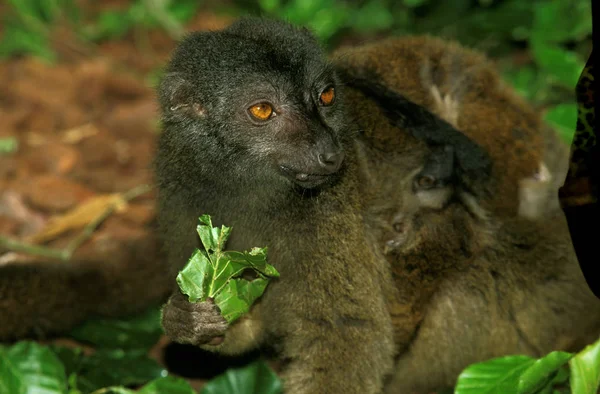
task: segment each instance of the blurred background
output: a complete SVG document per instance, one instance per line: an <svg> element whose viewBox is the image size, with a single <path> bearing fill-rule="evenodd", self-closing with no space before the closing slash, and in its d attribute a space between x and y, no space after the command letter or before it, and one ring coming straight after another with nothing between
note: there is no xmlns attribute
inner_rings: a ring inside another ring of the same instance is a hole
<svg viewBox="0 0 600 394"><path fill-rule="evenodd" d="M558 126L565 138L570 138L576 119L576 108L574 102L574 87L591 49L591 6L589 0L454 0L448 1L426 0L368 0L354 1L332 0L228 0L224 1L194 0L5 0L0 6L1 24L0 59L9 64L23 57L35 57L48 66L94 57L107 57L152 85L176 39L189 30L221 28L238 16L247 14L262 15L286 19L294 23L310 27L327 48L333 48L339 45L391 35L416 34L431 34L455 39L466 45L482 50L497 60L506 79L524 96L546 110L546 118ZM0 104L5 105L6 96Z"/></svg>

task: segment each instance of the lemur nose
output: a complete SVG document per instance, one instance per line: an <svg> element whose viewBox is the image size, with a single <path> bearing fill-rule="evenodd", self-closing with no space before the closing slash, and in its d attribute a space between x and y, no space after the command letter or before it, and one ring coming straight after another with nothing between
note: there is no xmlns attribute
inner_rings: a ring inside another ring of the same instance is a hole
<svg viewBox="0 0 600 394"><path fill-rule="evenodd" d="M340 167L343 161L344 157L344 151L339 151L337 152L329 152L323 153L318 155L318 159L319 163L323 169L331 173L336 172Z"/></svg>

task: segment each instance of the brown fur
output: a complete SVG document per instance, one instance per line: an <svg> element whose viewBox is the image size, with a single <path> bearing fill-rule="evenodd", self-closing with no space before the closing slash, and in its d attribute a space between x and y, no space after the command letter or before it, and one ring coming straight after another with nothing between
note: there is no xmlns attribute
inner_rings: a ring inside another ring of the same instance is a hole
<svg viewBox="0 0 600 394"><path fill-rule="evenodd" d="M438 114L487 149L495 164L492 175L497 190L491 202L462 198L451 199L440 209L425 208L411 186L415 175L431 153L431 148L405 131L392 127L373 102L357 91L349 92L351 107L364 136L361 151L366 218L374 243L390 264L396 286L389 303L399 355L396 371L387 388L388 393L428 392L454 384L459 372L469 364L508 354L543 355L553 350L576 350L596 339L600 331L600 303L589 290L579 269L563 214L558 207L558 189L564 177L566 147L550 129L540 124L538 115L512 92L502 86L495 71L482 56L453 44L446 45L439 39L419 37L392 39L360 48L344 49L337 53L336 60L350 76L377 75L399 93ZM440 86L423 76L432 64L437 64ZM515 139L511 131L522 130L521 139ZM449 59L465 67L449 68ZM449 192L459 196L463 192L450 186ZM542 164L547 168L545 173L538 173Z"/></svg>
<svg viewBox="0 0 600 394"><path fill-rule="evenodd" d="M516 214L518 209L518 181L532 176L538 171L544 149L539 115L502 82L492 65L482 54L462 47L456 43L425 36L389 39L359 47L338 49L333 56L338 67L348 73L350 77L375 76L386 85L448 120L466 135L479 143L491 156L495 165L493 177L496 183L493 200L485 205L499 214ZM396 132L382 125L370 106L364 105L351 104L368 138L375 140L374 145L391 151L402 145L404 137L398 137ZM451 105L440 105L439 97L444 100ZM439 95L432 94L432 89L438 91Z"/></svg>
<svg viewBox="0 0 600 394"><path fill-rule="evenodd" d="M165 300L172 290L173 282L167 279L168 267L155 257L160 253L155 237L146 237L142 239L131 239L128 255L120 256L118 261L112 261L110 251L91 260L78 253L74 262L62 262L36 261L0 266L0 341L4 341L25 338L46 338L67 332L76 325L93 316L103 316L107 317L122 316L140 312L152 305L157 305Z"/></svg>

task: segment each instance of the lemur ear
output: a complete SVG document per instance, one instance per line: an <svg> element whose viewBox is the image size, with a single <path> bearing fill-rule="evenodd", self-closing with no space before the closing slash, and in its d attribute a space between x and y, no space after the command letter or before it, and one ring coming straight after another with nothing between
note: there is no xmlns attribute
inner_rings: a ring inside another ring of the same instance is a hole
<svg viewBox="0 0 600 394"><path fill-rule="evenodd" d="M429 166L438 166L445 164L435 171L442 171L444 166L448 169L452 169L456 182L460 182L467 191L477 196L486 191L491 172L492 162L486 151L480 146L450 124L422 106L416 104L400 94L377 82L377 77L359 77L353 76L347 78L346 85L359 90L367 97L375 101L392 125L404 130L433 147L441 147L442 151L432 153ZM448 151L449 147L453 152L451 160ZM444 179L449 174L444 174Z"/></svg>
<svg viewBox="0 0 600 394"><path fill-rule="evenodd" d="M205 110L202 105L194 100L194 93L192 84L188 82L183 73L174 72L165 74L160 81L158 89L159 100L164 114L172 113L177 114L197 116L201 117L205 115Z"/></svg>

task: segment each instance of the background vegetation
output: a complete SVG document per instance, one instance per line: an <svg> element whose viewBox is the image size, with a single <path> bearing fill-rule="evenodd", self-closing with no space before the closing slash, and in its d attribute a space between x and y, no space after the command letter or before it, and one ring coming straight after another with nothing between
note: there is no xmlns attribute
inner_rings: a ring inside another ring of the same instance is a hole
<svg viewBox="0 0 600 394"><path fill-rule="evenodd" d="M327 48L391 35L430 34L450 38L483 51L496 60L506 80L543 111L546 117L568 141L574 132L577 114L574 87L591 49L591 2L587 0L358 0L258 0L201 1L191 0L114 0L103 2L76 0L7 0L0 4L0 62L10 62L21 56L34 56L50 64L65 62L68 54L85 53L111 41L130 40L140 47L152 47L155 32L167 33L173 40L180 38L200 18L210 15L227 18L248 14L263 15L279 18L310 27ZM70 337L99 349L94 353L54 345L48 346L26 341L0 347L0 393L25 393L25 387L43 389L50 393L131 393L126 388L106 388L110 386L144 386L142 393L194 393L185 381L169 377L165 369L146 356L161 334L157 311L153 310L141 316L119 321L92 321L76 329ZM555 385L566 384L569 378L567 363L576 364L582 358L563 353L552 355L538 363L532 359L519 357L497 362L499 379L506 380L501 368L522 368L507 380L520 384L525 375L524 392L551 392ZM205 387L203 393L242 393L238 388L243 385L248 393L278 393L281 387L268 367L259 362L241 370L232 370ZM18 149L15 138L0 139L0 153ZM600 343L583 355L600 363ZM154 83L161 68L154 68L145 72L148 83ZM597 384L600 375L586 376L591 385ZM467 377L477 375L476 365Z"/></svg>
<svg viewBox="0 0 600 394"><path fill-rule="evenodd" d="M525 97L548 111L545 117L557 126L566 139L570 139L576 120L574 87L591 49L591 2L587 0L456 0L448 1L426 0L354 0L233 0L226 2L183 0L141 0L121 1L117 8L99 11L89 2L73 0L7 0L3 21L4 30L0 48L0 58L29 54L51 61L58 61L56 48L66 43L52 35L58 26L69 31L81 43L93 43L123 38L130 34L142 43L144 34L153 29L163 29L176 39L185 31L185 25L202 9L210 9L216 13L231 16L247 14L263 15L285 19L311 28L327 48L332 48L346 41L374 38L380 36L410 34L431 34L458 40L464 44L484 51L497 60L506 79Z"/></svg>

